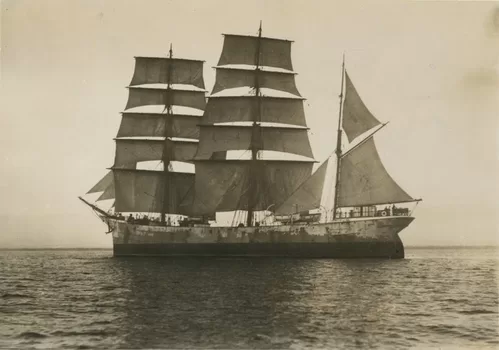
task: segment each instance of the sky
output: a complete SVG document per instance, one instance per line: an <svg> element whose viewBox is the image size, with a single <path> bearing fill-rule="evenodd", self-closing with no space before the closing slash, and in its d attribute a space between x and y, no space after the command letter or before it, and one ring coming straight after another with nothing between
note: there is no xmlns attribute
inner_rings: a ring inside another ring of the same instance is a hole
<svg viewBox="0 0 499 350"><path fill-rule="evenodd" d="M406 245L497 245L498 138L499 54L499 6L498 2L308 1L132 0L1 0L0 196L0 248L27 247L112 247L112 238L104 234L106 227L78 199L104 175L114 159L114 140L127 97L126 87L132 78L135 56L165 56L172 42L175 56L205 60L205 83L209 90L214 84L214 69L222 48L222 33L255 34L262 19L264 36L293 39L292 55L298 89L306 99L305 110L315 157L322 162L333 151L338 113L342 53L345 53L349 75L370 111L380 120L391 122L375 138L378 150L389 173L412 197L424 199L414 212L416 219L400 236Z"/></svg>

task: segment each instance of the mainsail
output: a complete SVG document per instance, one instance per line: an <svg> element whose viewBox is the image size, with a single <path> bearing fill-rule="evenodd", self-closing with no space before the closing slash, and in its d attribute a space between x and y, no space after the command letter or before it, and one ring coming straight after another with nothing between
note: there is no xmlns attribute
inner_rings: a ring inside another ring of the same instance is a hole
<svg viewBox="0 0 499 350"><path fill-rule="evenodd" d="M197 125L206 104L203 75L203 61L177 58L173 58L171 48L169 57L135 57L135 70L129 88L129 97L116 138L116 154L112 171L88 192L104 191L98 200L116 198L115 207L116 212L140 212L161 213L163 222L166 214L183 214L187 207L179 204L184 201L194 184L194 173L173 171L172 162L190 162L195 154L198 145L199 129ZM155 161L162 164L162 169L146 170L140 168L140 162ZM139 110L145 106L160 108L156 110Z"/></svg>
<svg viewBox="0 0 499 350"><path fill-rule="evenodd" d="M247 225L253 225L253 212L266 210L283 202L295 193L298 188L311 176L314 159L308 136L303 106L303 100L297 89L291 61L291 41L262 37L260 26L259 36L225 35L222 53L217 68L216 81L200 124L200 141L194 160L196 167L195 189L193 214L211 216L217 212L244 210L248 212ZM264 157L267 151L281 152L280 160L271 160ZM230 158L231 151L247 151L251 157ZM286 97L274 96L262 93L262 87L272 91L288 93ZM231 94L231 89L246 87L250 89L248 95Z"/></svg>
<svg viewBox="0 0 499 350"><path fill-rule="evenodd" d="M337 172L334 211L336 217L336 209L340 207L356 207L416 201L403 190L390 176L383 165L374 143L374 133L382 128L377 129L363 140L355 145L348 151L342 154L341 147L341 127L350 142L361 135L381 124L371 113L364 104L356 90L350 78L343 67L343 73L345 78L345 98L342 106L340 100L340 113L337 158Z"/></svg>

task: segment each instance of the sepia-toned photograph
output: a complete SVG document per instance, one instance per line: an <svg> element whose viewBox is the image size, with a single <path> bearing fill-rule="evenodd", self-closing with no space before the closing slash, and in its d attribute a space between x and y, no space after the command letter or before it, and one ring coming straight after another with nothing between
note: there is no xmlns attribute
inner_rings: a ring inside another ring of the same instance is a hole
<svg viewBox="0 0 499 350"><path fill-rule="evenodd" d="M0 0L0 349L499 349L499 1L319 0Z"/></svg>

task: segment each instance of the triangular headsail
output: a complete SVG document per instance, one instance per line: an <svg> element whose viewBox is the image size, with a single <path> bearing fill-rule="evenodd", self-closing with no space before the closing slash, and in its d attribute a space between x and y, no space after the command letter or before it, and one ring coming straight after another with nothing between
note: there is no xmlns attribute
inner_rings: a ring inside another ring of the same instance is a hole
<svg viewBox="0 0 499 350"><path fill-rule="evenodd" d="M113 184L113 175L112 171L109 171L104 177L87 192L87 194L105 191L109 186Z"/></svg>
<svg viewBox="0 0 499 350"><path fill-rule="evenodd" d="M115 198L115 193L114 178L113 180L109 186L106 189L100 196L97 200L98 201L106 200Z"/></svg>

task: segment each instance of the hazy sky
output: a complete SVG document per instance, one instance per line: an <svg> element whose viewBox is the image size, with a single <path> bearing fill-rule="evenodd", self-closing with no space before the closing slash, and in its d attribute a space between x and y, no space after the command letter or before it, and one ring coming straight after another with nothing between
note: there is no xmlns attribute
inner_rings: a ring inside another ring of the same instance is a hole
<svg viewBox="0 0 499 350"><path fill-rule="evenodd" d="M306 112L316 159L323 160L333 151L337 118L342 53L345 52L349 74L371 112L380 120L391 122L375 139L387 170L410 195L424 199L415 212L416 220L401 235L406 245L456 244L491 244L496 241L497 227L498 131L497 127L499 86L499 4L492 2L395 2L390 3L346 1L219 1L209 0L191 1L3 0L1 20L1 61L2 93L0 127L0 247L27 246L112 246L111 237L104 235L105 226L77 199L104 175L114 158L114 140L127 97L126 86L132 78L135 55L166 55L171 42L176 56L206 60L205 79L208 90L213 86L214 70L222 48L222 33L255 34L262 19L264 35L295 40L292 51L298 89L306 99Z"/></svg>

